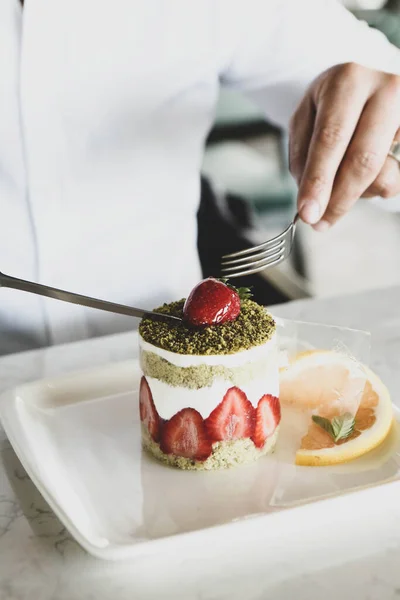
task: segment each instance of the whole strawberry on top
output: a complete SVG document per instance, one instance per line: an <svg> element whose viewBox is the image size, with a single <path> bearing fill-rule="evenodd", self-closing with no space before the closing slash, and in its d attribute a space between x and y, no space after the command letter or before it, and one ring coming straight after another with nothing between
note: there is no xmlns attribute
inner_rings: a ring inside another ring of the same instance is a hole
<svg viewBox="0 0 400 600"><path fill-rule="evenodd" d="M209 326L235 320L240 313L241 303L241 298L238 290L228 285L223 281L211 277L202 281L194 287L184 304L183 313L186 322L194 326Z"/></svg>

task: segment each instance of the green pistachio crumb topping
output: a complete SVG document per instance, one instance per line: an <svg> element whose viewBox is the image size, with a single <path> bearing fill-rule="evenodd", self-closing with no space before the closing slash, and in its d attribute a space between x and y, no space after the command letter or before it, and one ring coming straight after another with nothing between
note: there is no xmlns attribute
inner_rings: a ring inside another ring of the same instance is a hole
<svg viewBox="0 0 400 600"><path fill-rule="evenodd" d="M202 328L194 328L184 322L175 324L170 322L148 318L143 319L139 327L140 334L145 341L165 350L180 354L199 355L232 354L267 342L272 336L276 328L275 322L271 315L261 306L252 300L247 299L242 301L240 315L233 321ZM183 308L185 300L182 300L161 306L156 311L165 314L183 317Z"/></svg>

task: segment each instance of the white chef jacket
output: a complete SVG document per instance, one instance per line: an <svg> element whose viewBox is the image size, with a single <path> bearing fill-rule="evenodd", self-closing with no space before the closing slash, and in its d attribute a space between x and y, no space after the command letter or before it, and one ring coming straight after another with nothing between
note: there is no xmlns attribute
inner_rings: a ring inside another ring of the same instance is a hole
<svg viewBox="0 0 400 600"><path fill-rule="evenodd" d="M199 201L199 175L204 141L213 120L220 82L248 92L263 108L268 119L284 126L311 81L328 66L349 61L400 73L398 50L332 0L50 0L26 0L23 11L18 0L0 0L0 269L5 273L109 300L151 308L160 303L185 296L200 275L196 246L196 213ZM0 291L0 353L88 337L134 327L134 320L5 289Z"/></svg>

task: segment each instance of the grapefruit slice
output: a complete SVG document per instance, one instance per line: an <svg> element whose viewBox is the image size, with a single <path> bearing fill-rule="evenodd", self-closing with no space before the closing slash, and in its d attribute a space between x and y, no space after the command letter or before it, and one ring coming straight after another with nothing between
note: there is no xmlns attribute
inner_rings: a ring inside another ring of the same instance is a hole
<svg viewBox="0 0 400 600"><path fill-rule="evenodd" d="M310 424L307 432L301 440L300 447L296 453L296 464L307 466L323 466L347 462L368 452L382 443L389 433L393 420L393 412L389 392L377 375L367 368L360 365L352 359L336 352L322 351L312 351L298 355L292 360L287 368L281 370L280 379L280 400L283 405L310 413ZM346 438L335 442L329 433L311 420L311 413L317 413L326 418L331 419L348 411L355 416L354 431Z"/></svg>

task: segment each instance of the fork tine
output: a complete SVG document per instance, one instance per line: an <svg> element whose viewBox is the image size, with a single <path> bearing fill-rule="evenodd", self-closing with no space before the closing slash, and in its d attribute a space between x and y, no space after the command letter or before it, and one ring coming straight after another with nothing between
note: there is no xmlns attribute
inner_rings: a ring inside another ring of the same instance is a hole
<svg viewBox="0 0 400 600"><path fill-rule="evenodd" d="M278 249L272 254L265 257L261 257L259 260L251 261L244 264L243 263L232 266L224 265L222 270L227 273L232 273L239 270L249 268L255 268L271 261L279 257L285 253L285 247Z"/></svg>
<svg viewBox="0 0 400 600"><path fill-rule="evenodd" d="M258 252L269 249L273 245L282 240L293 228L293 224L290 224L289 227L280 234L269 240L259 245L240 251L222 256L222 259L231 259L249 255Z"/></svg>
<svg viewBox="0 0 400 600"><path fill-rule="evenodd" d="M263 265L256 268L252 268L234 273L230 273L229 276L230 279L237 277L240 277L257 273L266 269L267 268L278 265L279 264L285 259L285 255L283 253L280 257L274 260L270 261L268 261L264 264Z"/></svg>
<svg viewBox="0 0 400 600"><path fill-rule="evenodd" d="M222 256L221 269L222 274L230 278L240 277L257 273L265 269L279 264L289 256L292 250L296 224L299 218L298 212L294 218L292 223L280 234L269 240L259 245L237 252Z"/></svg>
<svg viewBox="0 0 400 600"><path fill-rule="evenodd" d="M285 240L281 240L279 243L262 252L255 253L254 255L241 257L242 258L238 258L231 260L223 260L221 264L222 268L230 267L236 264L239 265L242 263L249 263L249 262L267 258L285 247Z"/></svg>

